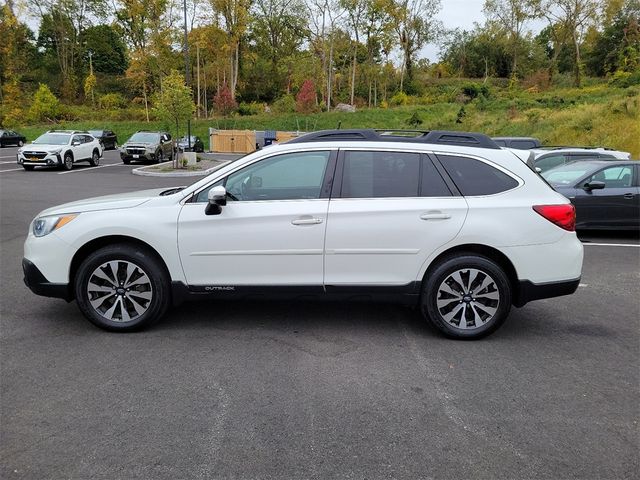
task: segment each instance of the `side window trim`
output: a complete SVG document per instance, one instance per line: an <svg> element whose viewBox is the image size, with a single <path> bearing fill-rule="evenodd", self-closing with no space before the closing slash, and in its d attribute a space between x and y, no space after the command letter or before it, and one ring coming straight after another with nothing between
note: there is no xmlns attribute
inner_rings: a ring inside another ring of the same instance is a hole
<svg viewBox="0 0 640 480"><path fill-rule="evenodd" d="M232 175L241 170L257 163L283 154L298 153L329 152L329 156L323 179L321 185L321 189L319 199L329 199L335 187L335 179L338 149L324 148L315 148L317 149L274 152L274 154L261 157L250 163L241 166L229 172L223 177L215 180L194 192L186 199L185 204L193 203L198 204L205 203L197 201L198 196L204 191L210 189L214 185L222 181L222 186L226 186L228 178Z"/></svg>

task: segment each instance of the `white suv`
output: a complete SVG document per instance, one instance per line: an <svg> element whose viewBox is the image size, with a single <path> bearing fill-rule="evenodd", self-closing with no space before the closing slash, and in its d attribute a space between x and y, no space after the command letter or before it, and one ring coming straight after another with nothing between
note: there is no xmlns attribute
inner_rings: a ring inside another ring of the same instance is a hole
<svg viewBox="0 0 640 480"><path fill-rule="evenodd" d="M97 166L103 153L103 148L99 141L87 132L81 131L59 130L51 130L40 136L30 144L19 149L17 155L17 163L27 171L31 171L37 166L57 166L70 171L73 167L74 163L86 161L92 166Z"/></svg>
<svg viewBox="0 0 640 480"><path fill-rule="evenodd" d="M76 300L83 314L95 325L113 331L137 330L159 319L170 306L188 298L233 298L258 295L368 297L374 300L396 300L420 307L425 317L446 336L474 339L494 331L506 318L512 305L519 307L532 300L574 293L581 275L583 248L574 231L575 213L569 201L549 187L532 169L484 135L454 132L428 132L412 139L365 129L314 132L284 144L250 154L186 188L160 189L96 198L62 205L44 211L31 223L24 254L25 283L37 294Z"/></svg>

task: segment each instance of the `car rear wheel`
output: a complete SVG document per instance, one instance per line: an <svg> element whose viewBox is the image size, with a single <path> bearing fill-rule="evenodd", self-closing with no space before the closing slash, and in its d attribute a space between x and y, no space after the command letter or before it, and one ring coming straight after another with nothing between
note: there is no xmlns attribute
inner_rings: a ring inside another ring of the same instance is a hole
<svg viewBox="0 0 640 480"><path fill-rule="evenodd" d="M483 337L495 331L507 318L511 304L511 288L509 280L502 268L493 261L485 257L472 254L463 254L443 259L437 264L424 283L421 301L423 315L441 332L448 337L462 339L474 339Z"/></svg>
<svg viewBox="0 0 640 480"><path fill-rule="evenodd" d="M159 150L156 156L156 163L162 163L164 160L164 155L162 150Z"/></svg>
<svg viewBox="0 0 640 480"><path fill-rule="evenodd" d="M121 244L105 247L96 251L83 261L75 277L75 294L80 309L88 320L102 329L119 332L135 331L147 327L159 319L166 311L169 305L170 296L169 283L166 272L157 259L149 252L133 245Z"/></svg>
<svg viewBox="0 0 640 480"><path fill-rule="evenodd" d="M64 155L63 168L66 170L72 170L73 166L73 156L69 153L68 153Z"/></svg>
<svg viewBox="0 0 640 480"><path fill-rule="evenodd" d="M24 170L27 171L32 171L34 170L34 166L32 165L24 165L24 164L22 165Z"/></svg>
<svg viewBox="0 0 640 480"><path fill-rule="evenodd" d="M99 165L100 159L99 152L96 150L94 150L92 154L92 156L89 162L91 166L95 166L94 167Z"/></svg>
<svg viewBox="0 0 640 480"><path fill-rule="evenodd" d="M24 144L25 143L21 140L19 140L18 145L20 147L22 147Z"/></svg>

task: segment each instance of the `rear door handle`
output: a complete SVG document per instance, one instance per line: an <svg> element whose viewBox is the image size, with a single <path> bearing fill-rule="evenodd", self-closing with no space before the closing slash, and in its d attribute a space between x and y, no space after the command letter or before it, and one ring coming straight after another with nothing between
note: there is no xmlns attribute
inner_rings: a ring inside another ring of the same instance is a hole
<svg viewBox="0 0 640 480"><path fill-rule="evenodd" d="M450 219L452 215L440 212L433 212L431 213L425 213L420 215L420 219L425 220L441 220Z"/></svg>
<svg viewBox="0 0 640 480"><path fill-rule="evenodd" d="M302 218L295 219L291 221L292 226L293 225L299 226L306 225L313 225L320 224L324 221L320 218L310 217L300 217Z"/></svg>
<svg viewBox="0 0 640 480"><path fill-rule="evenodd" d="M634 198L634 194L632 193L627 193L626 195L625 193L623 197L626 199L632 199Z"/></svg>

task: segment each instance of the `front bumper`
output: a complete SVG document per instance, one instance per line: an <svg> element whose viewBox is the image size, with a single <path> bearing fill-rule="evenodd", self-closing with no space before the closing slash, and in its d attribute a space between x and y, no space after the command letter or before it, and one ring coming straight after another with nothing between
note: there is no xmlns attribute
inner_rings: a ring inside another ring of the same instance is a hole
<svg viewBox="0 0 640 480"><path fill-rule="evenodd" d="M62 165L62 158L60 154L48 154L43 158L28 157L22 154L17 154L17 163L20 165L47 166L57 166Z"/></svg>
<svg viewBox="0 0 640 480"><path fill-rule="evenodd" d="M521 280L518 285L518 289L515 293L513 301L514 306L521 307L531 301L573 294L577 290L580 283L580 278L570 280L560 281L537 284L527 280Z"/></svg>
<svg viewBox="0 0 640 480"><path fill-rule="evenodd" d="M47 297L61 298L69 302L73 299L73 295L69 286L69 284L61 284L49 282L36 266L32 262L23 257L22 264L24 275L24 283L34 294Z"/></svg>
<svg viewBox="0 0 640 480"><path fill-rule="evenodd" d="M121 160L126 161L126 160L131 161L155 161L156 157L155 152L151 153L146 151L144 154L132 154L125 152L120 152L120 156Z"/></svg>

